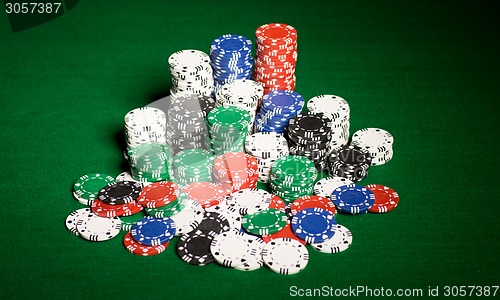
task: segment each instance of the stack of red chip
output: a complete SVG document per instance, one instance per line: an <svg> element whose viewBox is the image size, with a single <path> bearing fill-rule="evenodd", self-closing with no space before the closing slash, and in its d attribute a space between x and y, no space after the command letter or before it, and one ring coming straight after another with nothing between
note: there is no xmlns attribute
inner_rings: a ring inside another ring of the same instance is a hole
<svg viewBox="0 0 500 300"><path fill-rule="evenodd" d="M256 31L256 57L254 63L254 79L263 85L265 94L270 91L281 90L287 90L294 91L296 82L295 73L297 57L297 33L296 29L289 25L276 23L261 25Z"/></svg>
<svg viewBox="0 0 500 300"><path fill-rule="evenodd" d="M256 188L259 174L257 171L258 165L256 158L243 152L229 152L217 157L214 162L213 174L215 179L228 191L231 193L246 188Z"/></svg>

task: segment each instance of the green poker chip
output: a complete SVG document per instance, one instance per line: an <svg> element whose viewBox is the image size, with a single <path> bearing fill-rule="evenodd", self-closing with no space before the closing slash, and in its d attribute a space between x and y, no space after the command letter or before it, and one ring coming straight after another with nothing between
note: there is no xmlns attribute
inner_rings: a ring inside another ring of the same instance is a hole
<svg viewBox="0 0 500 300"><path fill-rule="evenodd" d="M93 174L89 174L83 175L76 180L73 186L74 195L80 199L91 201L95 200L100 190L109 184L115 183L115 179L111 176L101 173L95 173Z"/></svg>
<svg viewBox="0 0 500 300"><path fill-rule="evenodd" d="M244 229L250 233L257 235L267 235L275 233L281 230L286 226L288 218L285 212L272 208L268 208L263 210L250 214L245 215L242 220L242 225Z"/></svg>

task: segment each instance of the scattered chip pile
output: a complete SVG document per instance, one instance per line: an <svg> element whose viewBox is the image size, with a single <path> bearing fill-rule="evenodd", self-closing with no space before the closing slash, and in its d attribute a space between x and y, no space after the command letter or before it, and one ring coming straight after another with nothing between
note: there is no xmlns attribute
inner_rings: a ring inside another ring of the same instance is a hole
<svg viewBox="0 0 500 300"><path fill-rule="evenodd" d="M251 79L253 66L252 47L252 42L244 36L232 34L227 34L217 38L211 43L210 50L210 58L213 69L213 74L216 93L220 87L226 83L234 80L245 79Z"/></svg>
<svg viewBox="0 0 500 300"><path fill-rule="evenodd" d="M173 100L168 111L167 130L167 143L171 146L173 155L180 151L190 149L206 147L207 141L207 132L205 119L209 112L214 108L215 104L214 100L210 96L192 95L179 95Z"/></svg>
<svg viewBox="0 0 500 300"><path fill-rule="evenodd" d="M326 167L326 160L325 160L328 150L328 146L330 142L332 133L331 128L331 121L328 117L321 113L314 113L309 112L300 114L290 119L288 126L286 128L286 136L290 145L290 154L304 156L313 161L317 169L322 172Z"/></svg>
<svg viewBox="0 0 500 300"><path fill-rule="evenodd" d="M172 86L170 93L173 99L182 94L195 94L205 96L210 96L213 92L214 83L212 67L210 63L210 57L204 52L197 50L182 50L172 54L168 59L169 68L172 78Z"/></svg>
<svg viewBox="0 0 500 300"><path fill-rule="evenodd" d="M330 128L331 126L331 139L329 145L329 152L337 149L347 144L349 139L350 119L350 108L346 100L338 96L332 95L321 95L311 98L307 103L307 110L314 113L322 113L326 116L331 119Z"/></svg>
<svg viewBox="0 0 500 300"><path fill-rule="evenodd" d="M239 107L247 111L250 116L250 123L248 129L248 133L251 133L253 128L253 124L258 106L263 96L263 88L260 83L249 79L241 79L237 80L231 81L223 85L217 90L216 97L216 102L217 106L234 106Z"/></svg>
<svg viewBox="0 0 500 300"><path fill-rule="evenodd" d="M248 136L245 142L245 151L249 154L256 158L258 165L258 180L265 183L269 182L270 173L272 164L278 158L289 155L288 145L286 139L280 134L272 132L259 132Z"/></svg>
<svg viewBox="0 0 500 300"><path fill-rule="evenodd" d="M206 124L208 128L210 145L212 150L215 155L219 155L228 152L239 152L244 151L244 144L250 122L250 114L244 109L234 106L222 106L214 109L209 113L206 120Z"/></svg>
<svg viewBox="0 0 500 300"><path fill-rule="evenodd" d="M354 132L352 139L351 144L359 147L369 152L372 158L372 162L371 163L373 166L382 165L386 163L392 159L393 155L393 150L392 146L394 142L394 138L390 133L385 130L378 128L365 128Z"/></svg>
<svg viewBox="0 0 500 300"><path fill-rule="evenodd" d="M272 91L264 95L259 113L257 115L255 121L255 132L272 132L283 133L290 119L292 118L302 111L304 104L304 98L299 93L291 91L282 90Z"/></svg>
<svg viewBox="0 0 500 300"><path fill-rule="evenodd" d="M331 176L337 176L346 178L354 182L360 181L366 177L371 164L371 157L368 152L356 146L349 146L342 146L339 150L335 150L330 153L327 159L328 167L328 171Z"/></svg>
<svg viewBox="0 0 500 300"><path fill-rule="evenodd" d="M312 195L314 188L314 183L318 175L316 168L313 162L307 158L302 156L295 156L292 155L279 158L271 165L270 185L272 193L283 199L286 203L290 203L297 198L308 195Z"/></svg>
<svg viewBox="0 0 500 300"><path fill-rule="evenodd" d="M294 91L296 82L295 73L297 57L297 33L296 29L289 25L276 23L261 25L256 31L256 53L254 75L254 79L262 83L265 93L277 90L287 90Z"/></svg>
<svg viewBox="0 0 500 300"><path fill-rule="evenodd" d="M247 188L256 188L258 180L258 164L256 158L243 152L229 152L217 157L214 162L213 173L213 178L227 190L232 192Z"/></svg>
<svg viewBox="0 0 500 300"><path fill-rule="evenodd" d="M173 162L173 166L175 177L175 181L182 186L195 182L207 182L211 181L212 177L213 161L215 160L215 156L210 152L201 148L182 150L175 155Z"/></svg>

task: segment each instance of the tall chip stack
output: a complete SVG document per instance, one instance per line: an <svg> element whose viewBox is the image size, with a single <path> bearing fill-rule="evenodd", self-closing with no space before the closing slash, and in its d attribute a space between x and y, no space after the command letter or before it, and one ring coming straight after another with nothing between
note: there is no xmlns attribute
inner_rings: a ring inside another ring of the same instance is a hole
<svg viewBox="0 0 500 300"><path fill-rule="evenodd" d="M236 106L245 109L250 115L250 123L248 129L249 135L253 128L253 124L258 106L263 96L263 86L258 82L247 79L239 79L227 83L221 86L216 93L216 106Z"/></svg>
<svg viewBox="0 0 500 300"><path fill-rule="evenodd" d="M292 118L302 111L304 104L304 99L298 92L283 90L279 90L275 91L272 91L264 95L262 99L260 110L256 116L255 121L255 132L270 132L283 133L290 119Z"/></svg>
<svg viewBox="0 0 500 300"><path fill-rule="evenodd" d="M392 159L393 155L393 147L394 139L392 135L384 129L376 128L365 128L354 132L352 139L351 144L359 147L369 152L372 158L371 165L374 166L378 165L382 165L388 162Z"/></svg>
<svg viewBox="0 0 500 300"><path fill-rule="evenodd" d="M174 53L168 58L169 67L172 78L172 87L170 91L172 99L175 99L178 95L185 94L194 94L206 96L210 96L213 91L214 81L212 68L210 64L210 57L204 52L197 50L182 50Z"/></svg>
<svg viewBox="0 0 500 300"><path fill-rule="evenodd" d="M333 95L321 95L311 98L307 103L307 110L314 113L323 113L331 119L331 140L329 144L328 152L339 149L341 147L347 144L349 139L350 119L350 107L346 100L341 97Z"/></svg>
<svg viewBox="0 0 500 300"><path fill-rule="evenodd" d="M276 23L261 25L256 31L256 53L254 73L254 79L262 83L265 93L277 90L288 90L293 91L295 88L296 80L295 73L297 58L297 33L296 29L289 25Z"/></svg>
<svg viewBox="0 0 500 300"><path fill-rule="evenodd" d="M357 146L351 145L346 145L337 150L332 151L327 158L328 171L331 176L336 176L343 177L354 182L360 181L366 177L371 164L372 159L369 152Z"/></svg>
<svg viewBox="0 0 500 300"><path fill-rule="evenodd" d="M269 182L270 173L272 164L278 158L289 155L288 143L284 137L280 134L272 132L259 132L248 136L245 142L245 151L256 158L258 163L258 174L259 172L258 181L265 183Z"/></svg>
<svg viewBox="0 0 500 300"><path fill-rule="evenodd" d="M288 140L290 147L290 154L304 156L312 160L319 171L326 169L326 156L328 152L328 147L331 137L331 121L328 117L321 113L315 113L307 112L293 117L286 128L286 137Z"/></svg>
<svg viewBox="0 0 500 300"><path fill-rule="evenodd" d="M208 128L210 146L214 154L218 155L229 152L243 152L245 139L248 132L248 127L250 123L250 114L244 109L234 106L222 106L214 109L209 113L206 120L206 124Z"/></svg>
<svg viewBox="0 0 500 300"><path fill-rule="evenodd" d="M210 152L200 148L195 149L189 149L181 151L174 156L173 167L175 176L175 180L179 185L184 186L194 182L207 182L211 181L213 163L215 156Z"/></svg>
<svg viewBox="0 0 500 300"><path fill-rule="evenodd" d="M252 42L244 36L232 34L227 34L219 37L212 41L210 48L210 58L213 69L213 73L215 92L217 92L220 87L226 83L234 80L247 79L251 79L253 66L252 47Z"/></svg>
<svg viewBox="0 0 500 300"><path fill-rule="evenodd" d="M220 183L228 191L233 192L247 188L256 188L258 180L258 164L256 158L243 152L228 152L215 158L213 170L213 176L216 182Z"/></svg>

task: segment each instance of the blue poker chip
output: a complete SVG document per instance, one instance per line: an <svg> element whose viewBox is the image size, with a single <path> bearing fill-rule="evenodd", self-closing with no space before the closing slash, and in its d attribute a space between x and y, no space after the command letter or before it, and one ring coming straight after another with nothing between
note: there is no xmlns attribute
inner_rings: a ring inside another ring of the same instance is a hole
<svg viewBox="0 0 500 300"><path fill-rule="evenodd" d="M136 222L132 227L130 231L133 239L137 242L143 245L150 246L157 246L163 244L167 242L175 236L176 231L176 227L174 221L170 218L156 218L148 216Z"/></svg>
<svg viewBox="0 0 500 300"><path fill-rule="evenodd" d="M294 112L301 111L303 107L305 102L303 96L296 92L284 90L279 90L275 91L272 91L263 96L262 101L262 108L264 109L273 111L279 113L289 113Z"/></svg>
<svg viewBox="0 0 500 300"><path fill-rule="evenodd" d="M373 205L375 200L375 196L370 190L365 187L352 184L341 186L333 190L331 197L332 201L341 212L355 214L359 214L366 213Z"/></svg>
<svg viewBox="0 0 500 300"><path fill-rule="evenodd" d="M243 51L252 49L252 44L251 40L245 37L240 35L230 34L225 34L213 40L210 47L211 52L216 51L222 53L239 53Z"/></svg>
<svg viewBox="0 0 500 300"><path fill-rule="evenodd" d="M296 236L308 243L320 243L330 239L334 236L337 223L332 213L326 210L316 207L312 208L308 208L300 211L292 218L291 227Z"/></svg>

